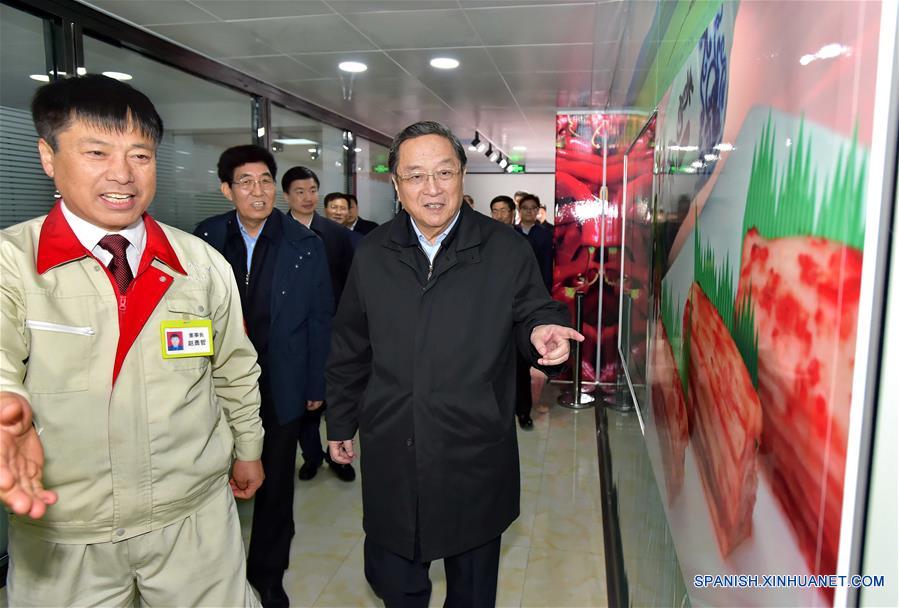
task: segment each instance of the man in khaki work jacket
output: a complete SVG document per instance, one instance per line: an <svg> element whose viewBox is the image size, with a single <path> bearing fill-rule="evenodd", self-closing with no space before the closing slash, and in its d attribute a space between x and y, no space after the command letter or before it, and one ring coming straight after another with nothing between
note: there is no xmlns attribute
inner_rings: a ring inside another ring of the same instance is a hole
<svg viewBox="0 0 899 608"><path fill-rule="evenodd" d="M49 214L3 230L0 250L0 500L11 509L8 596L11 606L132 605L226 606L258 605L245 579L243 547L234 497L250 498L263 481L256 354L245 333L233 273L224 258L199 239L153 220L145 211L156 193L156 151L162 135L162 122L148 97L127 85L100 75L59 80L38 90L32 103L41 163L62 197Z"/></svg>

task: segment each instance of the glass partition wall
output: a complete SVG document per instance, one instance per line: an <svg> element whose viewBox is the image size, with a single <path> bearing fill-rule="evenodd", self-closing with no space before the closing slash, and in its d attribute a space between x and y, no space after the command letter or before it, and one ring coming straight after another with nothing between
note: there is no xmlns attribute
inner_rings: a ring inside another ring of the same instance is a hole
<svg viewBox="0 0 899 608"><path fill-rule="evenodd" d="M157 193L149 212L161 221L190 232L201 219L232 208L221 193L215 165L221 153L230 146L255 143L271 147L281 173L296 165L308 166L320 176L322 197L331 191L359 192L363 216L382 223L393 216L393 190L386 175L370 172L372 166L385 165L388 137L314 106L281 90L77 3L54 3L49 13L38 14L46 4L1 0L0 5L0 229L48 212L55 200L53 182L43 174L37 153L37 137L30 118L29 104L34 91L46 81L72 73L118 73L120 77L149 96L163 119L166 132L158 152ZM287 209L280 192L276 204ZM369 157L369 149L375 149L374 163Z"/></svg>
<svg viewBox="0 0 899 608"><path fill-rule="evenodd" d="M54 202L54 185L41 168L37 148L37 136L33 126L29 107L31 98L35 90L50 79L46 59L44 30L47 26L45 20L0 4L0 229L47 212Z"/></svg>
<svg viewBox="0 0 899 608"><path fill-rule="evenodd" d="M219 156L227 147L253 143L252 120L252 97L190 75L137 54L86 36L84 43L84 60L88 73L114 72L131 77L126 81L145 93L153 102L163 120L165 132L157 154L157 193L149 211L157 219L190 232L202 219L232 209L230 202L222 195L216 169Z"/></svg>

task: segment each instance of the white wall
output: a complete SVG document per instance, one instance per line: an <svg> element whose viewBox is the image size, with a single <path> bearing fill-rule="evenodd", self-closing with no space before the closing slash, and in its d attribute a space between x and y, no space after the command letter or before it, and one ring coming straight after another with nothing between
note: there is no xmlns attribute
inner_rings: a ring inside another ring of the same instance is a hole
<svg viewBox="0 0 899 608"><path fill-rule="evenodd" d="M486 215L490 215L489 203L495 196L503 194L511 197L515 192L520 190L535 194L547 208L547 216L552 223L554 215L554 199L555 187L554 174L550 173L542 174L470 174L466 175L464 183L464 193L468 194L475 199L475 209Z"/></svg>

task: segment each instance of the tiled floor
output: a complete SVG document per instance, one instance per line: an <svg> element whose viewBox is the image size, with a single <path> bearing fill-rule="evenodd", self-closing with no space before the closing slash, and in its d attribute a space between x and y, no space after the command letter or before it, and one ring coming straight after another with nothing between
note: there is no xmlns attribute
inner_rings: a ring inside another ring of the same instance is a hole
<svg viewBox="0 0 899 608"><path fill-rule="evenodd" d="M549 414L535 415L535 430L528 432L519 431L522 481L521 516L503 536L497 606L590 607L606 605L605 576L594 411L573 411L553 406ZM360 483L343 483L324 467L313 481L296 483L294 510L297 526L291 552L291 564L283 582L294 606L349 607L382 606L370 590L363 575L363 539ZM433 563L430 574L433 581L432 606L441 606L445 596L445 580L442 562ZM245 539L249 536L250 504L240 506ZM0 606L6 606L5 589L0 589ZM556 392L548 386L547 394Z"/></svg>
<svg viewBox="0 0 899 608"><path fill-rule="evenodd" d="M503 536L497 606L589 607L606 605L605 577L594 415L591 410L576 412L555 406L548 414L535 416L535 429L531 432L519 431L522 479L521 516ZM285 588L295 606L349 607L382 606L365 581L363 569L360 483L341 483L331 472L324 468L312 482L297 482L295 501L296 535L292 544L291 566L285 578ZM430 574L433 581L432 606L441 606L445 596L445 580L442 562L433 563ZM245 524L249 524L249 508L241 509Z"/></svg>

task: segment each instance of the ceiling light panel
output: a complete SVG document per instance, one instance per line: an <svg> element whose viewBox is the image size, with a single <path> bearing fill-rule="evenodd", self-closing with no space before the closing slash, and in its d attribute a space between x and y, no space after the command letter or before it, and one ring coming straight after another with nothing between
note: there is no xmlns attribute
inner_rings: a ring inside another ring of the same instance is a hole
<svg viewBox="0 0 899 608"><path fill-rule="evenodd" d="M436 57L430 60L430 65L435 68L440 69L446 70L458 68L460 64L458 60L448 57Z"/></svg>

